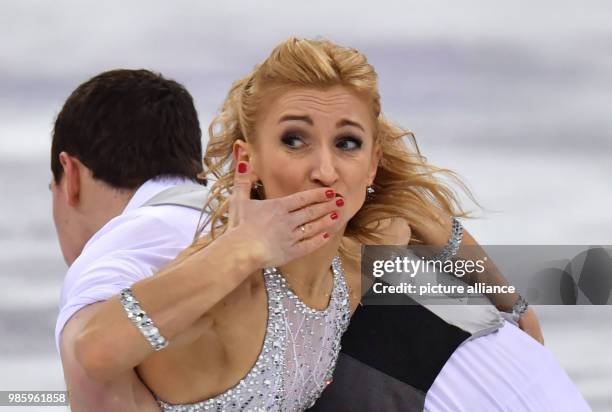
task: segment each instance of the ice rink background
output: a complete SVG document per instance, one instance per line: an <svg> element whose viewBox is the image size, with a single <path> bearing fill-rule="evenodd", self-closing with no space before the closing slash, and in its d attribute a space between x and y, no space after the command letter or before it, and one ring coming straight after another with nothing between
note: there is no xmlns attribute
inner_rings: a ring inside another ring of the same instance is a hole
<svg viewBox="0 0 612 412"><path fill-rule="evenodd" d="M61 368L52 339L59 295L65 269L51 219L49 154L51 125L65 98L78 84L101 71L117 67L154 69L185 84L194 96L204 131L232 82L267 55L273 46L292 34L309 37L321 36L364 51L379 73L383 108L389 118L414 131L423 154L435 165L449 168L460 174L486 209L465 225L481 244L563 244L612 245L612 24L612 3L601 1L569 2L547 1L500 3L481 0L456 3L448 1L355 3L351 1L323 2L231 2L207 6L202 2L78 2L8 1L0 6L0 244L0 390L64 390ZM612 311L610 307L540 307L536 307L547 344L595 411L612 410Z"/></svg>

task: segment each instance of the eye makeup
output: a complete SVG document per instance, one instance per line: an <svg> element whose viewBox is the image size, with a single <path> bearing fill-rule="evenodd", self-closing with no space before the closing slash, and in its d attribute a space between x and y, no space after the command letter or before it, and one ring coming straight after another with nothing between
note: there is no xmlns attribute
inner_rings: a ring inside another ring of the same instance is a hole
<svg viewBox="0 0 612 412"><path fill-rule="evenodd" d="M289 130L281 134L281 143L290 149L296 150L308 144L306 142L308 139L307 134L297 131ZM335 143L337 147L344 151L355 151L361 149L363 142L361 138L351 135L342 135L336 139ZM350 143L350 146L339 147L339 144ZM301 144L295 144L296 141L301 141Z"/></svg>
<svg viewBox="0 0 612 412"><path fill-rule="evenodd" d="M282 144L291 149L297 149L302 146L296 146L290 143L299 140L303 143L301 144L304 145L304 138L303 138L301 133L293 131L287 131L283 133L282 132L281 139Z"/></svg>
<svg viewBox="0 0 612 412"><path fill-rule="evenodd" d="M359 150L362 147L363 143L362 139L359 138L354 136L349 135L347 136L343 136L337 139L337 144L340 143L351 142L353 145L351 149L346 149L349 151Z"/></svg>

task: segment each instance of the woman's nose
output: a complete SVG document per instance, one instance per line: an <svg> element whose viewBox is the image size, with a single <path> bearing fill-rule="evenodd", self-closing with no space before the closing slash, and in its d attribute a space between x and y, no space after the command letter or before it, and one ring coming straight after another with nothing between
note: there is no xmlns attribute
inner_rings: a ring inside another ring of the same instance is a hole
<svg viewBox="0 0 612 412"><path fill-rule="evenodd" d="M317 154L313 160L314 165L312 170L311 177L314 180L319 180L323 185L327 186L331 186L338 178L337 168L335 162L333 155L328 151L322 151Z"/></svg>

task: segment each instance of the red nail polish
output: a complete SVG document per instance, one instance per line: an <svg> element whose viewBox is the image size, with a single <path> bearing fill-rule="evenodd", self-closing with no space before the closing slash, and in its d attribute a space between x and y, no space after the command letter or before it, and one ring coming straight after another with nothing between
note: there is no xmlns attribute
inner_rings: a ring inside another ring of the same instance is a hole
<svg viewBox="0 0 612 412"><path fill-rule="evenodd" d="M335 195L333 190L327 190L325 193L327 198L333 198Z"/></svg>
<svg viewBox="0 0 612 412"><path fill-rule="evenodd" d="M246 172L247 170L247 166L246 162L242 162L241 160L238 165L238 172L241 173L241 174Z"/></svg>
<svg viewBox="0 0 612 412"><path fill-rule="evenodd" d="M329 235L326 231L323 235L323 236L325 239L329 238Z"/></svg>
<svg viewBox="0 0 612 412"><path fill-rule="evenodd" d="M344 203L343 199L340 198L336 200L336 204L339 208L340 207L344 205Z"/></svg>
<svg viewBox="0 0 612 412"><path fill-rule="evenodd" d="M330 214L331 219L335 220L336 218L337 220L338 216L336 212L332 212L331 216Z"/></svg>

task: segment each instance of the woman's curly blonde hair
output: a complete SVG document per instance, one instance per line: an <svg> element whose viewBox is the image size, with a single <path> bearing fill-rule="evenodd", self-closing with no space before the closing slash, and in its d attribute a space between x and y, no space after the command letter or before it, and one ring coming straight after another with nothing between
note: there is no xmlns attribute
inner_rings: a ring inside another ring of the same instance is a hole
<svg viewBox="0 0 612 412"><path fill-rule="evenodd" d="M268 91L280 87L301 87L324 88L340 85L354 90L369 99L376 126L374 140L382 150L382 155L373 184L375 195L373 199L367 201L348 223L344 235L363 244L377 244L381 238L378 228L380 221L391 218L404 218L413 229L412 223L427 219L437 221L442 210L448 216L470 217L462 208L453 190L435 174L447 176L454 180L474 199L469 190L452 171L430 165L421 154L413 134L390 123L382 114L377 82L377 74L364 55L357 50L340 46L326 40L299 39L292 37L278 45L264 62L258 65L247 75L233 84L218 114L209 126L209 141L204 158L204 171L200 177L207 178L214 176L208 200L205 204L202 216L206 215L205 221L200 223L191 252L203 248L227 229L230 188L233 183L235 166L232 151L234 141L252 139L257 111L262 100ZM353 259L357 256L342 245L340 252L345 258ZM418 231L414 231L410 243L422 243ZM208 236L200 237L208 226ZM252 190L252 197L257 198L257 192Z"/></svg>

